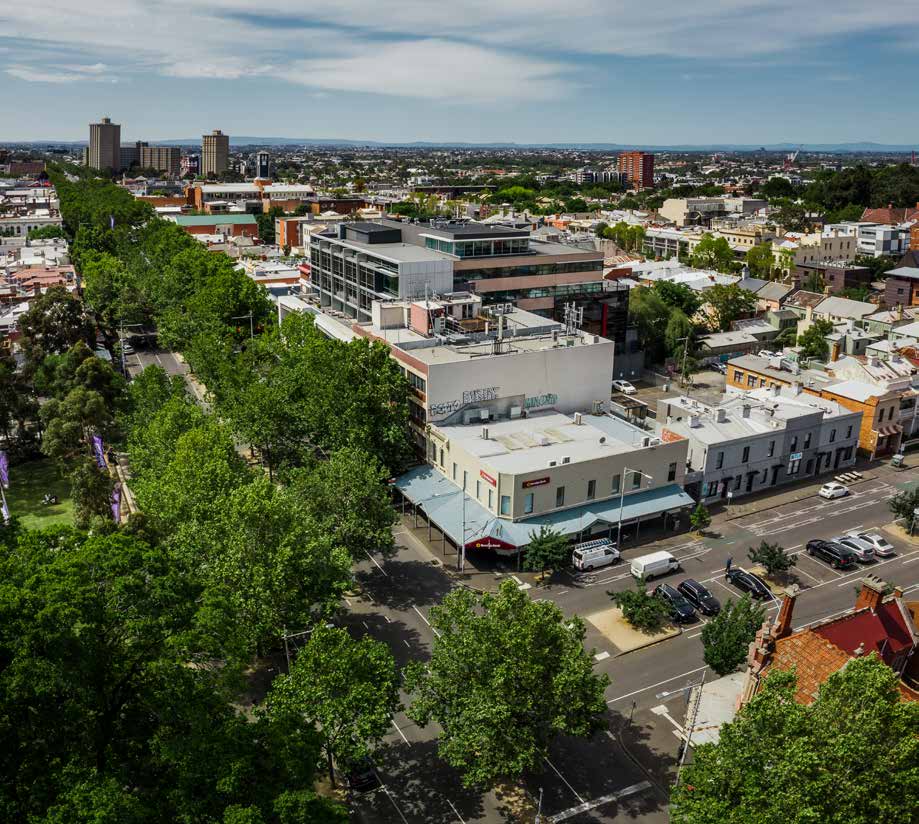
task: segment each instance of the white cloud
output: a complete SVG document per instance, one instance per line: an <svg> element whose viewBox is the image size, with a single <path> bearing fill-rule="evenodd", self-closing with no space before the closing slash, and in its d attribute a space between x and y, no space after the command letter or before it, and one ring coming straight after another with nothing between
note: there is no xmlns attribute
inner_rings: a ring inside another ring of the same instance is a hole
<svg viewBox="0 0 919 824"><path fill-rule="evenodd" d="M259 15L249 0L161 0L156 4L143 0L32 0L28 3L8 3L4 11L4 36L26 44L9 55L8 75L37 82L74 83L60 67L36 62L36 56L56 49L72 71L84 78L156 72L168 76L235 79L268 75L330 92L340 90L471 101L508 101L562 96L570 87L568 81L579 57L602 55L634 57L657 56L710 63L767 59L782 62L812 55L815 47L844 35L884 34L902 40L919 32L919 3L899 3L896 15L883 15L863 0L757 0L698 0L689 7L681 0L567 0L457 0L448 6L428 0L393 0L385 4L363 0L279 0ZM590 69L581 69L583 78L590 79Z"/></svg>

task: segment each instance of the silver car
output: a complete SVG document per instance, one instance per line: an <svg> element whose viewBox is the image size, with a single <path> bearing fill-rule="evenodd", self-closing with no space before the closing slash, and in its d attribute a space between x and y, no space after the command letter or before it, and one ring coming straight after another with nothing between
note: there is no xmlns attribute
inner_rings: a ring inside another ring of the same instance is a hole
<svg viewBox="0 0 919 824"><path fill-rule="evenodd" d="M895 555L895 549L891 543L878 533L874 532L864 532L848 536L857 538L872 547L876 556L885 557L889 557Z"/></svg>
<svg viewBox="0 0 919 824"><path fill-rule="evenodd" d="M856 556L859 562L868 563L875 560L874 546L858 537L847 535L842 535L832 540L837 543L853 552Z"/></svg>

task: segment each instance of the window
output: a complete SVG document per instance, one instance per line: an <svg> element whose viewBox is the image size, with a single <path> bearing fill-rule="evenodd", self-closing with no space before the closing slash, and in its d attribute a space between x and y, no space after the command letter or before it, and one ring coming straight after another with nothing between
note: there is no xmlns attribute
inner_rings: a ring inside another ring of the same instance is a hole
<svg viewBox="0 0 919 824"><path fill-rule="evenodd" d="M463 474L463 483L462 487L464 491L467 489L467 481L468 473L464 469Z"/></svg>
<svg viewBox="0 0 919 824"><path fill-rule="evenodd" d="M847 429L846 438L847 439L851 438L853 429L854 428L850 425Z"/></svg>
<svg viewBox="0 0 919 824"><path fill-rule="evenodd" d="M768 474L768 469L763 469L762 474L762 478L761 483L765 484L767 482Z"/></svg>
<svg viewBox="0 0 919 824"><path fill-rule="evenodd" d="M487 505L490 510L493 505L493 490L489 487L487 490Z"/></svg>
<svg viewBox="0 0 919 824"><path fill-rule="evenodd" d="M587 487L587 500L594 500L596 493L596 480L589 480Z"/></svg>
<svg viewBox="0 0 919 824"><path fill-rule="evenodd" d="M668 472L668 482L675 481L676 477L677 469L677 462L669 463Z"/></svg>
<svg viewBox="0 0 919 824"><path fill-rule="evenodd" d="M745 464L749 461L750 447L748 446L744 446L742 454L742 463Z"/></svg>
<svg viewBox="0 0 919 824"><path fill-rule="evenodd" d="M632 489L639 489L641 484L642 475L635 471L632 475Z"/></svg>
<svg viewBox="0 0 919 824"><path fill-rule="evenodd" d="M833 428L830 433L829 443L833 443L835 441L836 437L836 430L837 429Z"/></svg>
<svg viewBox="0 0 919 824"><path fill-rule="evenodd" d="M800 466L800 460L794 460L789 462L787 473L789 475L794 475L798 474Z"/></svg>
<svg viewBox="0 0 919 824"><path fill-rule="evenodd" d="M772 457L774 455L775 447L775 442L774 440L769 442L768 451L768 457Z"/></svg>
<svg viewBox="0 0 919 824"><path fill-rule="evenodd" d="M613 494L618 494L620 491L621 475L617 474L618 475L613 476L611 490Z"/></svg>
<svg viewBox="0 0 919 824"><path fill-rule="evenodd" d="M743 373L739 370L734 369L733 380L738 383L742 383L743 377Z"/></svg>
<svg viewBox="0 0 919 824"><path fill-rule="evenodd" d="M564 505L565 499L565 486L559 486L556 491L556 507L560 507Z"/></svg>
<svg viewBox="0 0 919 824"><path fill-rule="evenodd" d="M735 479L734 489L739 490L741 486L743 478L743 476L741 475L737 475Z"/></svg>
<svg viewBox="0 0 919 824"><path fill-rule="evenodd" d="M794 436L791 441L790 447L790 451L793 452L797 451L798 440L797 436Z"/></svg>
<svg viewBox="0 0 919 824"><path fill-rule="evenodd" d="M524 498L524 514L531 514L534 510L534 493L527 493Z"/></svg>
<svg viewBox="0 0 919 824"><path fill-rule="evenodd" d="M502 495L500 499L500 515L510 515L510 508L511 504L509 495Z"/></svg>
<svg viewBox="0 0 919 824"><path fill-rule="evenodd" d="M481 481L477 479L476 482L476 499L479 500L481 499Z"/></svg>
<svg viewBox="0 0 919 824"><path fill-rule="evenodd" d="M455 482L457 478L457 466L456 462L453 462L452 467L452 478Z"/></svg>
<svg viewBox="0 0 919 824"><path fill-rule="evenodd" d="M724 462L724 452L722 451L718 453L716 461L716 469L722 469Z"/></svg>
<svg viewBox="0 0 919 824"><path fill-rule="evenodd" d="M748 375L747 378L747 383L748 387L755 387L756 383L756 377L753 375Z"/></svg>
<svg viewBox="0 0 919 824"><path fill-rule="evenodd" d="M803 448L806 450L810 447L812 434L809 431L805 436Z"/></svg>
<svg viewBox="0 0 919 824"><path fill-rule="evenodd" d="M442 466L444 465L444 452L442 446L439 450L439 465Z"/></svg>

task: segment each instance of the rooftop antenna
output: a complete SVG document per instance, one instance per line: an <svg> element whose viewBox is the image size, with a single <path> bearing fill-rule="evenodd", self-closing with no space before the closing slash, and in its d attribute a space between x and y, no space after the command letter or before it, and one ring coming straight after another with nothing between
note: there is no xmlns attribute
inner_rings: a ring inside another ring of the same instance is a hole
<svg viewBox="0 0 919 824"><path fill-rule="evenodd" d="M565 303L564 312L565 334L569 337L576 335L579 328L583 322L583 307L577 307L575 303Z"/></svg>

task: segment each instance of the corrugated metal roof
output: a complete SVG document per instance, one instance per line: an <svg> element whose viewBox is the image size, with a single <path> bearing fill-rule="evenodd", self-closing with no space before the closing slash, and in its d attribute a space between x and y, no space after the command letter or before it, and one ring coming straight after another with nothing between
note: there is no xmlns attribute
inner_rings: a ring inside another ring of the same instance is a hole
<svg viewBox="0 0 919 824"><path fill-rule="evenodd" d="M250 214L235 214L231 215L191 215L169 216L169 218L181 226L192 226L209 225L213 226L222 225L245 225L256 224L256 220L254 216Z"/></svg>

